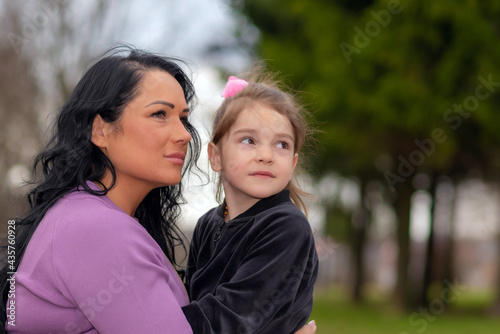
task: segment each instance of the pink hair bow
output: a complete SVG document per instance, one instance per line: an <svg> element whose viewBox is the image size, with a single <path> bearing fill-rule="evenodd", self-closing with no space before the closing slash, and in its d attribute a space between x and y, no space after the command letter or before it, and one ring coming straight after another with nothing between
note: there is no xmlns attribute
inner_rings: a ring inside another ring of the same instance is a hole
<svg viewBox="0 0 500 334"><path fill-rule="evenodd" d="M222 94L223 97L226 98L231 97L238 92L248 85L248 84L249 83L242 79L240 79L234 76L230 76Z"/></svg>

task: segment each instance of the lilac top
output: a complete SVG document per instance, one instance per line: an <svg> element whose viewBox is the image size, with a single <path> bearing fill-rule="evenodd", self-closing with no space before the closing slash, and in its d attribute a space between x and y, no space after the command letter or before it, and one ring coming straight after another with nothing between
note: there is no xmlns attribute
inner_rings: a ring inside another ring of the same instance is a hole
<svg viewBox="0 0 500 334"><path fill-rule="evenodd" d="M186 291L176 272L156 242L138 222L119 208L107 196L95 196L83 191L76 191L64 196L47 212L30 241L15 277L15 327L7 324L6 329L11 333L173 333L192 333L191 328L180 307L189 303ZM88 182L90 188L99 190L95 184Z"/></svg>

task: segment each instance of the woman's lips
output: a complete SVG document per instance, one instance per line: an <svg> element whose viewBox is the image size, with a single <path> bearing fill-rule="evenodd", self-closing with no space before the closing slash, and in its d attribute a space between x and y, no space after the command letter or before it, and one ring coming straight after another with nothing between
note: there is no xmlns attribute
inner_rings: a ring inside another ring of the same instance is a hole
<svg viewBox="0 0 500 334"><path fill-rule="evenodd" d="M184 164L185 156L186 155L182 152L176 152L163 156L175 164L182 165Z"/></svg>

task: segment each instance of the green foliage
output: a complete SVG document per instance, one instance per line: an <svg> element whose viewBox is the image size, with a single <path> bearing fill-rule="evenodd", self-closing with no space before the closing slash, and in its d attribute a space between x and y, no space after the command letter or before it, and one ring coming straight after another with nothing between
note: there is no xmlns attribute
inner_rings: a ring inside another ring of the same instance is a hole
<svg viewBox="0 0 500 334"><path fill-rule="evenodd" d="M410 154L419 149L414 140L433 139L433 130L442 129L446 139L435 147L416 168L451 174L477 167L484 171L494 169L493 163L499 160L497 147L500 142L500 114L495 110L500 101L500 69L495 60L500 59L499 26L500 5L494 1L445 0L441 1L421 0L338 1L262 0L244 2L241 10L261 31L260 56L267 60L270 67L281 72L294 87L304 92L322 131L319 137L325 150L316 162L319 171L335 170L348 175L364 175L370 178L382 178L385 171L397 172L398 156L408 159ZM492 91L480 90L488 97L477 99L477 87L482 83L480 77L486 80L492 77ZM377 163L384 157L390 160L386 165ZM463 105L461 110L453 105Z"/></svg>
<svg viewBox="0 0 500 334"><path fill-rule="evenodd" d="M494 0L339 0L335 1L319 0L250 0L241 2L241 11L261 32L259 54L273 70L279 71L293 88L305 92L304 97L320 126L318 139L323 149L310 160L318 174L333 172L358 180L361 186L375 180L381 181L390 188L397 221L398 253L396 295L402 305L411 306L415 289L408 289L407 274L410 261L409 236L410 199L413 191L411 178L419 172L434 176L447 175L457 182L471 171L480 171L485 177L500 178L500 113L496 111L500 103L500 68L497 64L500 57L500 4ZM327 219L327 232L340 240L347 240L349 222L344 213L333 207L336 217ZM391 333L395 330L372 330L367 323L366 328L358 332L339 327L321 333ZM362 323L355 320L354 325Z"/></svg>
<svg viewBox="0 0 500 334"><path fill-rule="evenodd" d="M351 220L351 216L349 211L344 208L339 204L335 204L327 207L327 214L325 228L326 226L325 233L338 242L344 242L348 243L350 239Z"/></svg>

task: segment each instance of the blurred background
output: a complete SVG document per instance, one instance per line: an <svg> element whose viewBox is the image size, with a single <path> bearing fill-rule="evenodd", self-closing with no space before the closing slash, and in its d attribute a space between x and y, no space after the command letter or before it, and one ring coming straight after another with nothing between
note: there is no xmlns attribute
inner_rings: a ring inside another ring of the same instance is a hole
<svg viewBox="0 0 500 334"><path fill-rule="evenodd" d="M3 235L8 218L22 216L27 204L22 179L29 179L32 159L46 142L55 111L61 106L88 65L102 52L119 43L128 43L143 49L185 59L198 93L198 103L192 119L207 144L212 114L222 99L220 95L228 76L243 72L256 61L261 60L297 93L311 114L310 122L317 130L317 141L302 154L308 173L302 176L304 187L312 193L309 217L315 233L321 263L312 318L318 322L318 333L499 333L500 325L500 2L492 0L329 0L233 0L186 0L182 1L126 0L97 0L81 1L59 0L0 0L0 214ZM188 239L198 217L216 204L212 186L203 174L188 179L181 225ZM199 166L209 172L207 158L203 153Z"/></svg>

